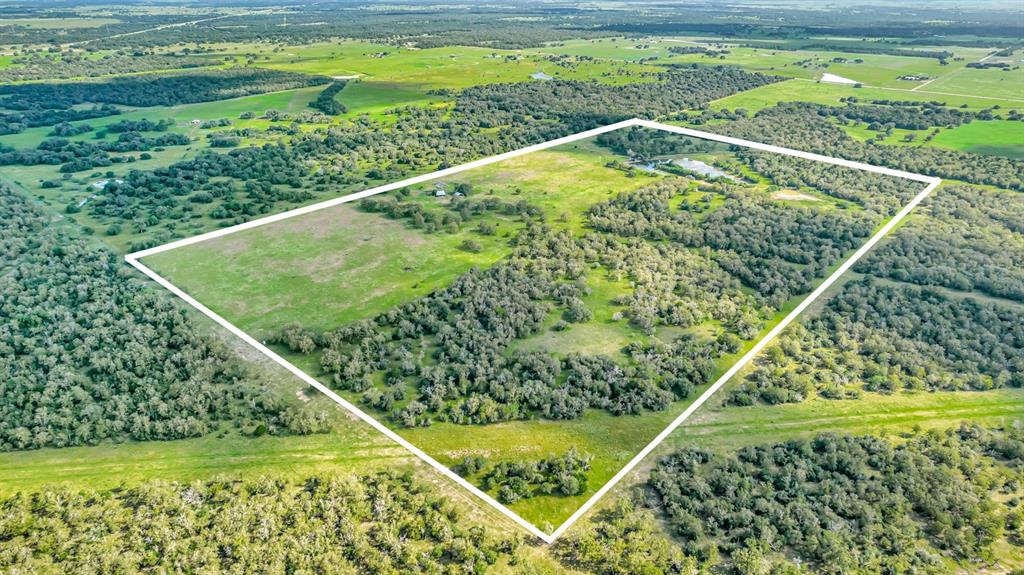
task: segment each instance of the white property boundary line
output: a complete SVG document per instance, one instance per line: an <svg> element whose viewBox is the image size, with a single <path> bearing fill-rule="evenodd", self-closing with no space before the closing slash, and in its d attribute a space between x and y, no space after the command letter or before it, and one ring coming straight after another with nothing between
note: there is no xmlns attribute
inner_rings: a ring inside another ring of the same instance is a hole
<svg viewBox="0 0 1024 575"><path fill-rule="evenodd" d="M934 190L942 181L938 178L799 151L641 119L631 119L606 126L385 185L278 214L128 254L125 261L269 358L361 419L546 543L552 543L592 507L774 338ZM861 247L788 314L672 422L551 534L547 534L341 396L217 314L139 261L141 258L360 199L417 184L620 129L634 126L644 127L837 165L925 183L926 187L881 228Z"/></svg>

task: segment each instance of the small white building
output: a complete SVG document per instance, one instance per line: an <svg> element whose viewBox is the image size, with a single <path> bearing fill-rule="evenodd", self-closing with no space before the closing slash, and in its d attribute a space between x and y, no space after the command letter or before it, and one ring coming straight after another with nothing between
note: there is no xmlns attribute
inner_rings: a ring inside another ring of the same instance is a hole
<svg viewBox="0 0 1024 575"><path fill-rule="evenodd" d="M119 185L125 183L120 179L115 178L113 179L107 179L99 180L93 183L92 186L97 189L101 190L106 188L111 182L115 183Z"/></svg>

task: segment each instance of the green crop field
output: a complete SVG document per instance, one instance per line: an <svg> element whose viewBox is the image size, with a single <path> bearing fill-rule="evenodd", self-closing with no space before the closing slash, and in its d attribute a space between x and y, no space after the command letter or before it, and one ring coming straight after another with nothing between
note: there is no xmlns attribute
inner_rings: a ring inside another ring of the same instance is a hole
<svg viewBox="0 0 1024 575"><path fill-rule="evenodd" d="M952 128L938 128L939 133L928 142L925 137L928 131L899 129L894 129L892 134L883 138L882 142L888 145L911 146L932 146L965 151L983 155L996 155L1019 159L1024 157L1024 124L1018 121L1004 120L993 120L989 121L977 121ZM843 129L854 138L861 140L875 139L880 133L870 130L865 124L844 125ZM912 135L913 141L905 140Z"/></svg>

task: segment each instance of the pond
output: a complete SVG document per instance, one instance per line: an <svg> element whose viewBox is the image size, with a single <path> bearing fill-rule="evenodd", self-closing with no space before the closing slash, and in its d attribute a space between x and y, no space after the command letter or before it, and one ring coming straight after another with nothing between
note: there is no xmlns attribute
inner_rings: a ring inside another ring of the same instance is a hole
<svg viewBox="0 0 1024 575"><path fill-rule="evenodd" d="M710 177L723 177L738 182L737 178L713 166L698 160L692 160L687 158L673 160L674 164L685 169Z"/></svg>

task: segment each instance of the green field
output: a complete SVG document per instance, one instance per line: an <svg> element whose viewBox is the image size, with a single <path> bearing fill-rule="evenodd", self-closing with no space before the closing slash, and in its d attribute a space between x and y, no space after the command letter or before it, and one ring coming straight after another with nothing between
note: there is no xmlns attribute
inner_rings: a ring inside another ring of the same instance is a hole
<svg viewBox="0 0 1024 575"><path fill-rule="evenodd" d="M837 106L842 105L841 98L854 97L863 100L898 100L923 102L938 101L952 107L959 107L966 105L967 109L978 110L999 106L1004 109L1024 109L1024 101L1008 101L1004 99L987 97L983 95L956 95L938 94L931 92L869 87L858 88L846 85L795 80L760 87L720 99L712 103L712 109L745 109L752 113L775 105L782 102L807 102Z"/></svg>
<svg viewBox="0 0 1024 575"><path fill-rule="evenodd" d="M925 139L931 130L917 130L893 129L892 134L883 138L881 142L886 145L913 146L931 146L964 151L984 155L998 155L1019 159L1024 158L1024 122L1008 120L999 120L983 121L979 120L952 128L939 128L939 134L929 141ZM876 138L880 133L869 129L864 123L855 125L842 125L843 129L851 136L862 141ZM905 138L913 136L913 140L908 142Z"/></svg>
<svg viewBox="0 0 1024 575"><path fill-rule="evenodd" d="M848 78L874 88L915 89L931 94L931 99L943 92L970 98L977 96L1018 100L1024 105L1024 70L1007 71L968 69L966 64L980 59L990 51L985 49L957 47L940 47L955 54L944 66L936 58L819 50L787 50L741 46L733 39L726 40L702 38L687 39L669 38L612 38L558 42L538 49L527 50L528 53L571 55L627 62L654 58L647 63L655 65L685 63L734 65L750 71L816 81L826 72ZM669 47L701 46L714 50L729 50L724 54L712 57L702 54L671 54ZM905 75L935 80L925 85L926 80L904 80Z"/></svg>
<svg viewBox="0 0 1024 575"><path fill-rule="evenodd" d="M961 150L974 153L990 155L1001 155L1018 159L1024 159L1024 123L1017 121L1005 121L977 121L948 130L943 130L932 140L931 145Z"/></svg>
<svg viewBox="0 0 1024 575"><path fill-rule="evenodd" d="M1012 100L1019 103L1024 101L1024 70L1019 67L1009 70L993 69L980 69L964 68L941 76L920 90L937 93L977 94L997 98L1003 98Z"/></svg>
<svg viewBox="0 0 1024 575"><path fill-rule="evenodd" d="M530 75L540 72L562 79L598 79L605 82L620 83L637 80L637 72L655 70L651 67L604 60L578 62L572 66L560 66L538 55L523 56L514 51L461 46L422 49L400 48L385 45L351 41L286 47L283 52L260 49L254 65L283 70L336 77L357 76L382 85L401 86L406 93L418 91L422 96L429 90L463 88L491 83L531 81Z"/></svg>

